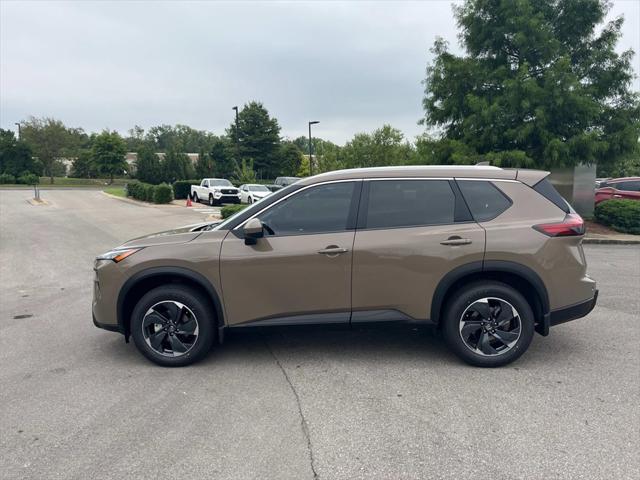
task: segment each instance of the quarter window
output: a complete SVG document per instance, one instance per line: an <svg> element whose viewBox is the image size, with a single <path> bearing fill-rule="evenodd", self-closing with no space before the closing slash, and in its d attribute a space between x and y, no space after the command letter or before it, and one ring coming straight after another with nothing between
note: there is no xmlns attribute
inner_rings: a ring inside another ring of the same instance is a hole
<svg viewBox="0 0 640 480"><path fill-rule="evenodd" d="M274 235L296 235L342 231L346 230L355 186L355 182L338 182L309 188L295 194L272 207L259 217L265 226L268 233L270 228Z"/></svg>
<svg viewBox="0 0 640 480"><path fill-rule="evenodd" d="M370 182L368 204L365 223L365 228L391 228L454 223L455 197L448 180L376 180Z"/></svg>
<svg viewBox="0 0 640 480"><path fill-rule="evenodd" d="M511 201L494 185L490 182L486 181L456 181L474 218L477 222L488 221L498 216L510 207Z"/></svg>

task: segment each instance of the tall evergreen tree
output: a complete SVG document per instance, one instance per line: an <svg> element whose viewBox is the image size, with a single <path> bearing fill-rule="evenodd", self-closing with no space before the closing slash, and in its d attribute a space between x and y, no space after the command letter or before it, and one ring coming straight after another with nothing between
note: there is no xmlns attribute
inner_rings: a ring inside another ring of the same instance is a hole
<svg viewBox="0 0 640 480"><path fill-rule="evenodd" d="M424 104L426 125L440 130L443 134L423 143L421 150L432 156L433 163L470 163L488 159L497 165L544 167L614 161L623 158L637 149L640 132L640 108L637 94L631 91L633 51L629 50L619 54L615 50L624 20L620 17L602 26L610 4L602 0L467 0L453 9L466 55L458 56L450 52L445 41L438 39L433 47L434 59L427 69Z"/></svg>
<svg viewBox="0 0 640 480"><path fill-rule="evenodd" d="M124 173L128 166L125 160L126 144L117 132L105 130L100 134L96 136L93 142L91 157L93 163L96 167L97 171L110 177L110 183L112 183L114 176Z"/></svg>
<svg viewBox="0 0 640 480"><path fill-rule="evenodd" d="M253 101L245 105L239 113L237 129L234 121L227 131L228 138L233 144L237 152L235 156L237 162L243 158L253 159L256 172L260 178L273 178L279 174L280 127L276 119L270 117L268 111L261 103Z"/></svg>

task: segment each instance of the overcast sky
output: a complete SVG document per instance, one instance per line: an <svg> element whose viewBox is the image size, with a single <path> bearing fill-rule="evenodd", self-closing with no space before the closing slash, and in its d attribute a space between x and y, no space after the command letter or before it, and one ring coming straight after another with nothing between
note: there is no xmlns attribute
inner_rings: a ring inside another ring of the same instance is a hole
<svg viewBox="0 0 640 480"><path fill-rule="evenodd" d="M429 50L436 36L442 36L458 48L450 1L396 2L355 2L267 3L78 1L74 2L0 1L0 126L8 128L31 115L56 117L72 126L95 132L107 127L125 133L134 125L183 124L221 134L233 118L232 106L259 99L280 122L283 136L291 138L306 134L307 120L320 120L313 134L342 144L357 132L370 131L386 123L401 129L410 140L424 130L415 123L421 118L424 70L431 57ZM609 17L625 15L624 35L618 50L631 48L640 53L640 0L616 0ZM637 54L634 60L635 71L640 73L640 60ZM640 91L640 80L636 79L633 87Z"/></svg>

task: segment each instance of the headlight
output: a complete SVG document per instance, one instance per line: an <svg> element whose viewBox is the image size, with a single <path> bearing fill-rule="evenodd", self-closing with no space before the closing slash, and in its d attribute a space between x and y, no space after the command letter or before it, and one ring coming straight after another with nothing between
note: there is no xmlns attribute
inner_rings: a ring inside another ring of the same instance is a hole
<svg viewBox="0 0 640 480"><path fill-rule="evenodd" d="M221 192L217 191L214 193L214 197L217 199L218 199L222 196Z"/></svg>
<svg viewBox="0 0 640 480"><path fill-rule="evenodd" d="M140 250L142 248L132 248L128 249L115 249L98 256L95 261L105 260L106 261L110 260L116 263L121 261Z"/></svg>

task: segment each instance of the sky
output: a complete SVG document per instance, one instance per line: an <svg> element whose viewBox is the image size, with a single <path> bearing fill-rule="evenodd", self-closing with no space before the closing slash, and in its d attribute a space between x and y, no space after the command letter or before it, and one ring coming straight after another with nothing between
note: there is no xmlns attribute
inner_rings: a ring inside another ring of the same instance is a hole
<svg viewBox="0 0 640 480"><path fill-rule="evenodd" d="M261 101L282 126L281 136L292 139L307 134L307 121L317 120L313 135L342 144L360 132L370 132L386 123L400 129L410 141L425 130L416 123L422 116L423 81L426 66L432 57L429 51L437 35L449 41L454 51L460 51L450 1L394 2L269 2L159 1L22 1L0 0L0 128L16 129L14 124L31 116L60 118L67 126L98 132L106 128L125 133L135 125L147 127L163 124L181 124L222 134L233 119L232 107L254 100ZM640 53L640 0L615 0L609 18L624 14L625 22L619 52L631 48ZM640 56L633 57L636 74L640 73ZM640 79L634 80L634 90L640 90Z"/></svg>

